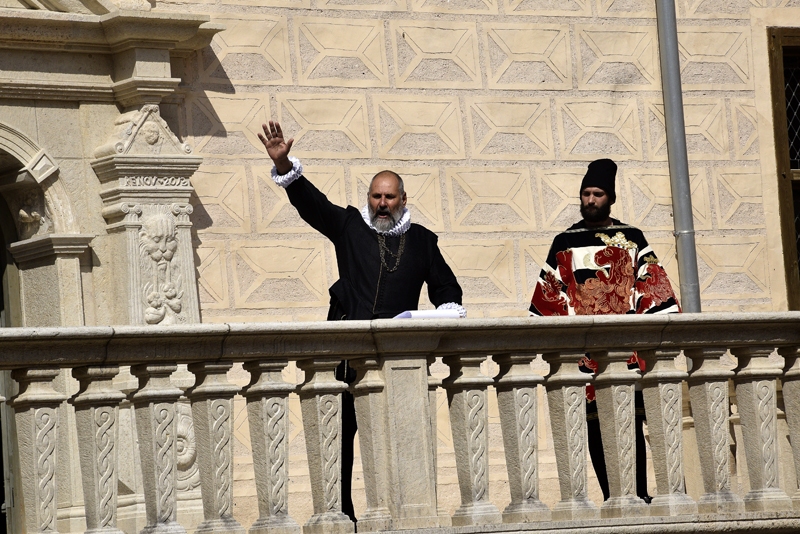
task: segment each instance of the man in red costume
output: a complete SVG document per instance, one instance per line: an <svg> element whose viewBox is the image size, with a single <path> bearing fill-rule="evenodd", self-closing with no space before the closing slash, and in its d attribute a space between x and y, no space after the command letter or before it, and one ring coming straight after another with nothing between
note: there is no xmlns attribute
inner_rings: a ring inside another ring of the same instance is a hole
<svg viewBox="0 0 800 534"><path fill-rule="evenodd" d="M580 194L582 220L555 237L535 288L530 308L531 315L543 316L677 313L680 308L665 271L640 230L610 217L610 210L616 199L615 188L616 165L611 159L600 159L590 163L581 185ZM605 499L609 498L608 481L593 386L587 384L587 420L590 455ZM646 456L643 432L644 406L641 391L636 391L635 399L636 417L636 463L637 495L649 503L646 474ZM582 372L595 373L598 365L586 355L580 363ZM628 362L630 368L644 370L644 363L634 354Z"/></svg>

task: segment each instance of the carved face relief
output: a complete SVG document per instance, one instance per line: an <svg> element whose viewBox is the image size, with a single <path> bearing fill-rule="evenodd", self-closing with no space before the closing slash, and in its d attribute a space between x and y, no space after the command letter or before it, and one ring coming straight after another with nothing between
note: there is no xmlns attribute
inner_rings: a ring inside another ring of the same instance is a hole
<svg viewBox="0 0 800 534"><path fill-rule="evenodd" d="M140 239L140 250L148 255L152 260L161 265L171 261L178 247L174 220L172 216L167 214L159 214L143 221L142 229L139 233Z"/></svg>
<svg viewBox="0 0 800 534"><path fill-rule="evenodd" d="M159 141L161 133L157 125L152 122L146 122L142 127L140 131L143 137L147 144L151 145L155 145Z"/></svg>

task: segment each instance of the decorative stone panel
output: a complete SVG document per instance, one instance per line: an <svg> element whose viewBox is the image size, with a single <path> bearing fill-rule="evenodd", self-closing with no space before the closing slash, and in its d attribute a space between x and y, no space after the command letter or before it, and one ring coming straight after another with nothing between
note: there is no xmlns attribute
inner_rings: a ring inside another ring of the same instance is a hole
<svg viewBox="0 0 800 534"><path fill-rule="evenodd" d="M258 85L292 85L292 76L287 21L287 17L258 14L249 14L246 19L226 14L213 14L213 21L225 25L227 31L215 36L212 44L213 54L200 72L200 80L204 85L215 86L227 86L232 83L245 84L258 80Z"/></svg>
<svg viewBox="0 0 800 534"><path fill-rule="evenodd" d="M750 29L739 27L693 27L678 30L679 50L682 57L681 72L681 79L684 90L722 90L733 89L744 90L753 88L752 71L752 50Z"/></svg>
<svg viewBox="0 0 800 534"><path fill-rule="evenodd" d="M467 117L471 151L474 159L499 160L503 161L516 160L531 160L552 159L554 155L554 144L551 125L550 103L548 99L475 97L467 99Z"/></svg>
<svg viewBox="0 0 800 534"><path fill-rule="evenodd" d="M538 89L557 89L566 90L571 88L573 75L572 68L572 57L568 25L521 24L515 23L490 22L482 24L489 89L515 89L519 90Z"/></svg>
<svg viewBox="0 0 800 534"><path fill-rule="evenodd" d="M277 103L277 116L285 132L291 132L294 139L293 154L299 157L336 158L362 158L371 156L371 146L366 99L363 94L294 94L280 93L276 95Z"/></svg>
<svg viewBox="0 0 800 534"><path fill-rule="evenodd" d="M127 321L133 324L160 324L164 325L199 322L199 307L189 217L193 210L188 200L193 190L189 179L200 163L200 159L190 155L191 148L177 139L160 116L158 106L148 105L120 116L115 124L116 129L109 142L97 149L92 166L104 187L101 195L104 205L103 213L109 233L116 234L117 251L130 266L127 278Z"/></svg>
<svg viewBox="0 0 800 534"><path fill-rule="evenodd" d="M300 85L316 86L381 87L389 87L388 66L385 48L383 26L380 20L366 20L294 17L294 22L296 27L295 44L300 70Z"/></svg>
<svg viewBox="0 0 800 534"><path fill-rule="evenodd" d="M524 167L501 167L491 168L449 168L447 172L447 187L451 230L458 232L492 232L514 230L535 230L535 225L531 183L528 169Z"/></svg>
<svg viewBox="0 0 800 534"><path fill-rule="evenodd" d="M592 13L592 0L503 0L506 13L511 15L562 16L590 16Z"/></svg>
<svg viewBox="0 0 800 534"><path fill-rule="evenodd" d="M563 158L569 160L589 160L604 157L609 157L619 161L630 160L640 160L642 156L639 113L636 101L632 99L618 99L597 98L593 99L558 99L556 103L558 118L558 136Z"/></svg>
<svg viewBox="0 0 800 534"><path fill-rule="evenodd" d="M454 97L424 96L403 96L373 95L377 134L378 156L388 159L463 159L465 155L462 121L458 99Z"/></svg>
<svg viewBox="0 0 800 534"><path fill-rule="evenodd" d="M300 218L296 209L290 204L285 190L274 182L271 176L272 166L253 166L252 171L254 178L254 190L257 198L256 209L257 228L260 233L315 233L317 232ZM344 170L342 166L304 166L304 176L335 204L342 206L346 205Z"/></svg>
<svg viewBox="0 0 800 534"><path fill-rule="evenodd" d="M443 88L476 89L482 86L478 48L478 37L475 24L467 22L450 22L438 21L434 24L428 21L394 21L390 22L397 88ZM485 0L463 0L481 3Z"/></svg>
<svg viewBox="0 0 800 534"><path fill-rule="evenodd" d="M657 31L655 27L649 26L626 27L618 26L576 26L579 50L578 55L579 89L634 90L659 90L660 86Z"/></svg>
<svg viewBox="0 0 800 534"><path fill-rule="evenodd" d="M327 306L329 299L327 289L330 285L327 276L324 248L325 241L320 239L300 240L260 241L252 240L231 242L234 305L238 308L250 309Z"/></svg>
<svg viewBox="0 0 800 534"><path fill-rule="evenodd" d="M724 102L717 99L703 99L685 98L684 103L684 111L688 156L690 160L728 160L730 150L728 124ZM662 98L646 102L646 119L649 131L648 138L648 155L651 159L667 161L667 155L665 122Z"/></svg>
<svg viewBox="0 0 800 534"><path fill-rule="evenodd" d="M214 93L209 91L202 94L192 94L186 99L185 127L196 154L222 159L245 157L263 157L265 151L256 134L262 125L272 117L268 94L257 93L237 94Z"/></svg>
<svg viewBox="0 0 800 534"><path fill-rule="evenodd" d="M617 188L620 189L623 184L626 191L627 209L627 222L645 231L652 230L672 231L674 227L672 216L672 202L669 169L628 168L624 170L622 184L618 177ZM692 197L693 221L695 230L712 230L712 220L708 187L705 170L693 168L690 172L690 185Z"/></svg>

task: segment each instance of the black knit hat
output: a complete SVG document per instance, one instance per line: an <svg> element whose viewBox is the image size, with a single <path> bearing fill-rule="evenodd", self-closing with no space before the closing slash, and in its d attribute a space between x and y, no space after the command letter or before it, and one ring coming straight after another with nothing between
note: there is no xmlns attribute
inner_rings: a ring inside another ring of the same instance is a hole
<svg viewBox="0 0 800 534"><path fill-rule="evenodd" d="M589 165L586 173L582 181L580 190L581 192L587 187L597 187L605 191L612 203L616 199L615 186L615 178L617 170L617 165L609 158L592 161Z"/></svg>

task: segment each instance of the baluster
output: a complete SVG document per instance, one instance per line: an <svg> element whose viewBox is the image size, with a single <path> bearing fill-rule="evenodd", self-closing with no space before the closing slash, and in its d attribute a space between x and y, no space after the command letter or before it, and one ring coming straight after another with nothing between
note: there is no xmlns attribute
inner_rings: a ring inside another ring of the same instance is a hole
<svg viewBox="0 0 800 534"><path fill-rule="evenodd" d="M189 364L188 370L196 376L195 385L186 392L191 403L192 415L195 431L204 515L204 520L196 529L196 534L244 534L244 529L233 517L233 398L239 390L238 386L231 384L227 381L227 373L232 366L232 362L205 362Z"/></svg>
<svg viewBox="0 0 800 534"><path fill-rule="evenodd" d="M175 404L182 394L181 390L170 383L170 375L178 369L175 363L147 363L131 366L131 373L139 379L139 388L131 397L136 415L136 426L138 439L144 491L147 525L144 530L149 534L185 534L185 529L177 523L177 502L176 479L177 474L176 417Z"/></svg>
<svg viewBox="0 0 800 534"><path fill-rule="evenodd" d="M537 385L544 381L543 377L534 373L530 367L535 355L518 355L504 354L492 356L501 369L495 380L511 497L511 502L503 512L503 523L517 523L535 521L549 521L551 517L550 509L539 500L537 412Z"/></svg>
<svg viewBox="0 0 800 534"><path fill-rule="evenodd" d="M637 372L628 368L627 362L631 356L631 352L617 352L599 351L590 355L599 364L595 381L596 400L609 486L610 498L601 506L601 518L646 516L649 512L646 503L637 496L636 479L636 448L634 395L635 383L641 378Z"/></svg>
<svg viewBox="0 0 800 534"><path fill-rule="evenodd" d="M57 514L57 482L56 467L57 455L58 407L67 397L55 390L53 380L61 374L58 368L15 369L10 376L19 383L19 393L8 402L15 411L20 469L19 477L22 486L26 532L39 533L57 534L56 524Z"/></svg>
<svg viewBox="0 0 800 534"><path fill-rule="evenodd" d="M334 370L338 364L337 360L308 359L299 361L297 366L305 371L305 380L298 390L301 402L303 425L305 434L314 513L303 528L304 534L349 534L354 532L354 523L342 512L341 489L341 426L342 392L347 388L346 384L335 379Z"/></svg>
<svg viewBox="0 0 800 534"><path fill-rule="evenodd" d="M693 361L688 380L690 397L705 492L698 502L698 512L702 514L735 513L744 512L744 504L741 498L730 490L729 445L729 413L728 380L735 373L721 365L720 360L725 351L721 349L691 349L683 352Z"/></svg>
<svg viewBox="0 0 800 534"><path fill-rule="evenodd" d="M385 441L387 437L385 384L380 372L380 366L377 358L372 357L349 361L358 374L352 389L359 428L358 429L366 497L367 508L358 521L358 530L371 532L392 529L392 518L389 508L390 495L388 476L390 468Z"/></svg>
<svg viewBox="0 0 800 534"><path fill-rule="evenodd" d="M429 355L427 362L428 391L430 412L431 440L431 456L433 460L433 473L434 491L438 492L437 486L438 466L438 426L437 422L438 418L438 390L442 384L442 380L431 375L430 368L436 361L436 355ZM437 497L437 510L439 526L444 527L448 527L452 525L452 521L450 515L441 505L438 501L438 494Z"/></svg>
<svg viewBox="0 0 800 534"><path fill-rule="evenodd" d="M600 514L599 509L587 496L587 467L586 463L587 451L586 445L587 441L585 386L593 378L579 370L578 363L584 354L563 354L554 352L543 354L543 359L550 364L550 373L545 382L547 393L552 432L562 500L556 504L552 511L552 520L577 520L598 518Z"/></svg>
<svg viewBox="0 0 800 534"><path fill-rule="evenodd" d="M738 359L738 363L734 380L743 436L751 490L744 497L745 510L750 511L779 511L792 509L792 501L779 486L778 460L776 378L782 374L782 370L768 361L773 348L744 347L731 350Z"/></svg>
<svg viewBox="0 0 800 534"><path fill-rule="evenodd" d="M688 375L682 371L675 368L674 360L680 351L663 351L645 350L637 353L646 363L646 371L642 380L643 386L643 393L658 493L653 499L649 508L650 516L666 516L697 513L697 505L686 493L684 478L682 437L682 384Z"/></svg>
<svg viewBox="0 0 800 534"><path fill-rule="evenodd" d="M452 526L466 526L499 523L503 520L500 511L489 501L488 452L488 425L487 388L493 381L481 373L480 366L487 358L483 355L454 355L444 357L443 361L450 367L450 374L443 382L443 386L447 392L457 471L462 503L452 516Z"/></svg>
<svg viewBox="0 0 800 534"><path fill-rule="evenodd" d="M112 386L112 381L119 372L119 367L115 365L110 366L82 367L73 369L72 374L80 383L79 391L70 400L75 408L87 528L94 534L123 534L117 527L117 494L118 482L117 445L119 405L126 395Z"/></svg>
<svg viewBox="0 0 800 534"><path fill-rule="evenodd" d="M784 357L785 362L782 383L783 397L794 463L797 485L800 486L800 352L797 346L783 347L778 350L779 354ZM800 488L794 488L795 492L792 496L794 510L800 510Z"/></svg>
<svg viewBox="0 0 800 534"><path fill-rule="evenodd" d="M246 400L259 512L259 517L249 529L247 534L299 534L301 528L288 514L289 452L289 415L288 396L295 389L294 385L284 381L281 374L289 362L284 360L271 360L246 362L243 367L251 376L250 384L243 391Z"/></svg>

